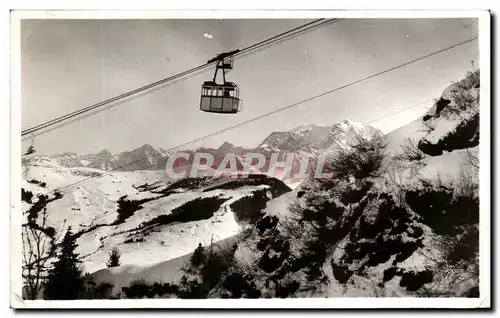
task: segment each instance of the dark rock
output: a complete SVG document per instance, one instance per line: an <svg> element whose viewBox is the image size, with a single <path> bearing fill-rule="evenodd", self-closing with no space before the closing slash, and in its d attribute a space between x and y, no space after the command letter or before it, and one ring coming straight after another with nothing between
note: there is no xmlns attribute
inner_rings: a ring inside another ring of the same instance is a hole
<svg viewBox="0 0 500 318"><path fill-rule="evenodd" d="M480 296L480 294L479 287L475 286L477 287L473 287L467 291L466 296L468 298L479 298Z"/></svg>
<svg viewBox="0 0 500 318"><path fill-rule="evenodd" d="M451 102L451 101L446 99L440 98L436 103L436 107L435 114L438 118L440 114L443 109L448 106Z"/></svg>
<svg viewBox="0 0 500 318"><path fill-rule="evenodd" d="M411 227L410 225L411 232L408 233L409 236L414 238L418 238L422 236L424 232L422 228L417 226L412 225Z"/></svg>
<svg viewBox="0 0 500 318"><path fill-rule="evenodd" d="M425 284L429 283L433 281L433 272L429 270L424 270L426 271L416 272L418 273L412 272L407 272L403 274L400 282L400 286L405 287L409 291L415 291L422 287Z"/></svg>
<svg viewBox="0 0 500 318"><path fill-rule="evenodd" d="M269 230L274 229L278 222L278 218L274 216L266 216L263 218L259 219L259 220L256 225L257 229L259 230L260 234L262 234L267 230Z"/></svg>
<svg viewBox="0 0 500 318"><path fill-rule="evenodd" d="M286 298L296 292L300 286L300 283L296 281L292 281L292 282L288 284L285 286L278 285L276 289L275 296L275 297L282 298Z"/></svg>
<svg viewBox="0 0 500 318"><path fill-rule="evenodd" d="M336 265L332 260L331 264L333 272L334 277L336 278L339 283L344 284L347 282L352 275L352 271L350 271L346 266L342 266Z"/></svg>
<svg viewBox="0 0 500 318"><path fill-rule="evenodd" d="M390 268L385 270L383 275L383 281L384 283L391 280L392 279L397 275L401 275L402 273L402 271L396 267L392 267Z"/></svg>

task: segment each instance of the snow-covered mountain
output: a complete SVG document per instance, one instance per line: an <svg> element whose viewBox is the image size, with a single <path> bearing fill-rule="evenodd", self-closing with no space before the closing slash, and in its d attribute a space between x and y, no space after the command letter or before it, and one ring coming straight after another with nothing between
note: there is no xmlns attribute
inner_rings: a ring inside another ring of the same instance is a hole
<svg viewBox="0 0 500 318"><path fill-rule="evenodd" d="M40 156L34 155L27 156L24 160L25 164L36 166L54 167L58 166L63 167L83 167L94 168L104 170L114 170L119 168L122 171L147 170L159 170L164 169L168 158L167 152L161 148L155 148L149 144L145 144L139 148L113 155L107 150L103 150L96 154L79 155L75 153L67 153L51 155L44 155Z"/></svg>
<svg viewBox="0 0 500 318"><path fill-rule="evenodd" d="M302 125L286 132L272 132L256 149L268 151L287 151L308 150L312 149L322 150L340 145L345 145L352 141L355 136L370 137L377 133L381 133L379 130L367 125L360 124L347 119L330 125Z"/></svg>
<svg viewBox="0 0 500 318"><path fill-rule="evenodd" d="M259 152L267 155L273 152L305 152L313 156L316 151L325 150L350 143L355 136L369 137L380 131L372 127L353 122L348 119L328 126L314 125L303 125L285 132L273 132L256 148L247 149L226 142L216 149L208 148L201 148L194 150L184 150L188 153L203 152L211 153L215 159L214 166L217 166L225 155L230 151L238 156L238 161L244 161L244 154L250 152ZM148 170L163 170L170 155L163 149L146 144L139 148L113 155L107 149L95 154L79 155L75 153L67 153L41 156L31 155L24 159L26 164L53 167L59 166L66 167L85 167L106 170L114 170L120 168L121 171ZM241 162L238 162L239 168L241 168ZM192 163L187 161L186 166Z"/></svg>

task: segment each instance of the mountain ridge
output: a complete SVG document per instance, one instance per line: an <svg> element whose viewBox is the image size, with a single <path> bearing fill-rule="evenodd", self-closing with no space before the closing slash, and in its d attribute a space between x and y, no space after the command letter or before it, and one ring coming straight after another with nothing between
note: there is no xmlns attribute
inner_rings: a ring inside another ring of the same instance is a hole
<svg viewBox="0 0 500 318"><path fill-rule="evenodd" d="M219 163L226 153L233 152L240 158L249 152L259 152L268 157L271 152L285 152L289 151L296 152L300 151L308 153L308 155L315 156L316 152L348 144L357 134L365 137L369 137L380 131L372 127L351 121L347 119L328 125L307 124L298 126L288 131L272 131L256 148L247 148L224 141L218 148L209 148L201 147L194 150L186 149L186 153L209 152L217 158L215 163ZM112 170L119 169L124 171L145 170L160 170L165 169L167 161L171 154L162 148L157 148L147 143L140 147L114 154L105 149L93 154L85 154L81 155L71 152L42 156L32 155L27 158L23 159L24 163L43 166L84 167L105 170ZM243 160L238 157L238 162Z"/></svg>

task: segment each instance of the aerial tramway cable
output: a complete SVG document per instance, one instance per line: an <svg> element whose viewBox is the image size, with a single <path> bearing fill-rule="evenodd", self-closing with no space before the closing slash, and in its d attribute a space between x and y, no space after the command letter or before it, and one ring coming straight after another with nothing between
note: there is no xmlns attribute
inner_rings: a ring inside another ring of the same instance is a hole
<svg viewBox="0 0 500 318"><path fill-rule="evenodd" d="M152 83L84 108L27 129L21 132L22 140L27 140L54 130L81 119L81 118L96 114L111 107L117 106L136 98L149 94L168 85L171 85L200 74L210 69L218 60L214 60L207 63ZM344 19L318 19L254 44L236 52L233 56L235 59L242 58L261 51L263 49L304 34L322 27L335 21L340 21ZM87 116L82 116L88 114Z"/></svg>

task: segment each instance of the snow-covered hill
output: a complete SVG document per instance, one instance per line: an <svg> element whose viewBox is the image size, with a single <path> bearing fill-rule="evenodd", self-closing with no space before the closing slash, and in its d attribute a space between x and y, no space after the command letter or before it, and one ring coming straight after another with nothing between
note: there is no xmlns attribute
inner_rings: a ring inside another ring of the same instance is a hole
<svg viewBox="0 0 500 318"><path fill-rule="evenodd" d="M118 247L122 255L123 264L143 265L152 264L186 254L193 250L198 243L208 244L212 239L219 240L235 235L244 224L239 221L237 213L231 209L231 205L243 198L264 191L271 198L290 190L279 181L270 179L264 176L239 180L206 177L201 179L182 179L175 182L167 178L162 171L143 171L106 173L102 170L87 168L56 168L31 166L26 171L22 186L23 190L29 192L32 198L23 202L23 211L27 218L38 197L47 194L52 198L54 190L62 188L59 199L48 202L46 227L54 228L58 234L70 227L79 238L77 252L81 255L85 271L92 272L105 267L108 254L113 247ZM173 215L176 210L180 216L164 221L163 218ZM41 213L38 213L38 223L41 223Z"/></svg>

